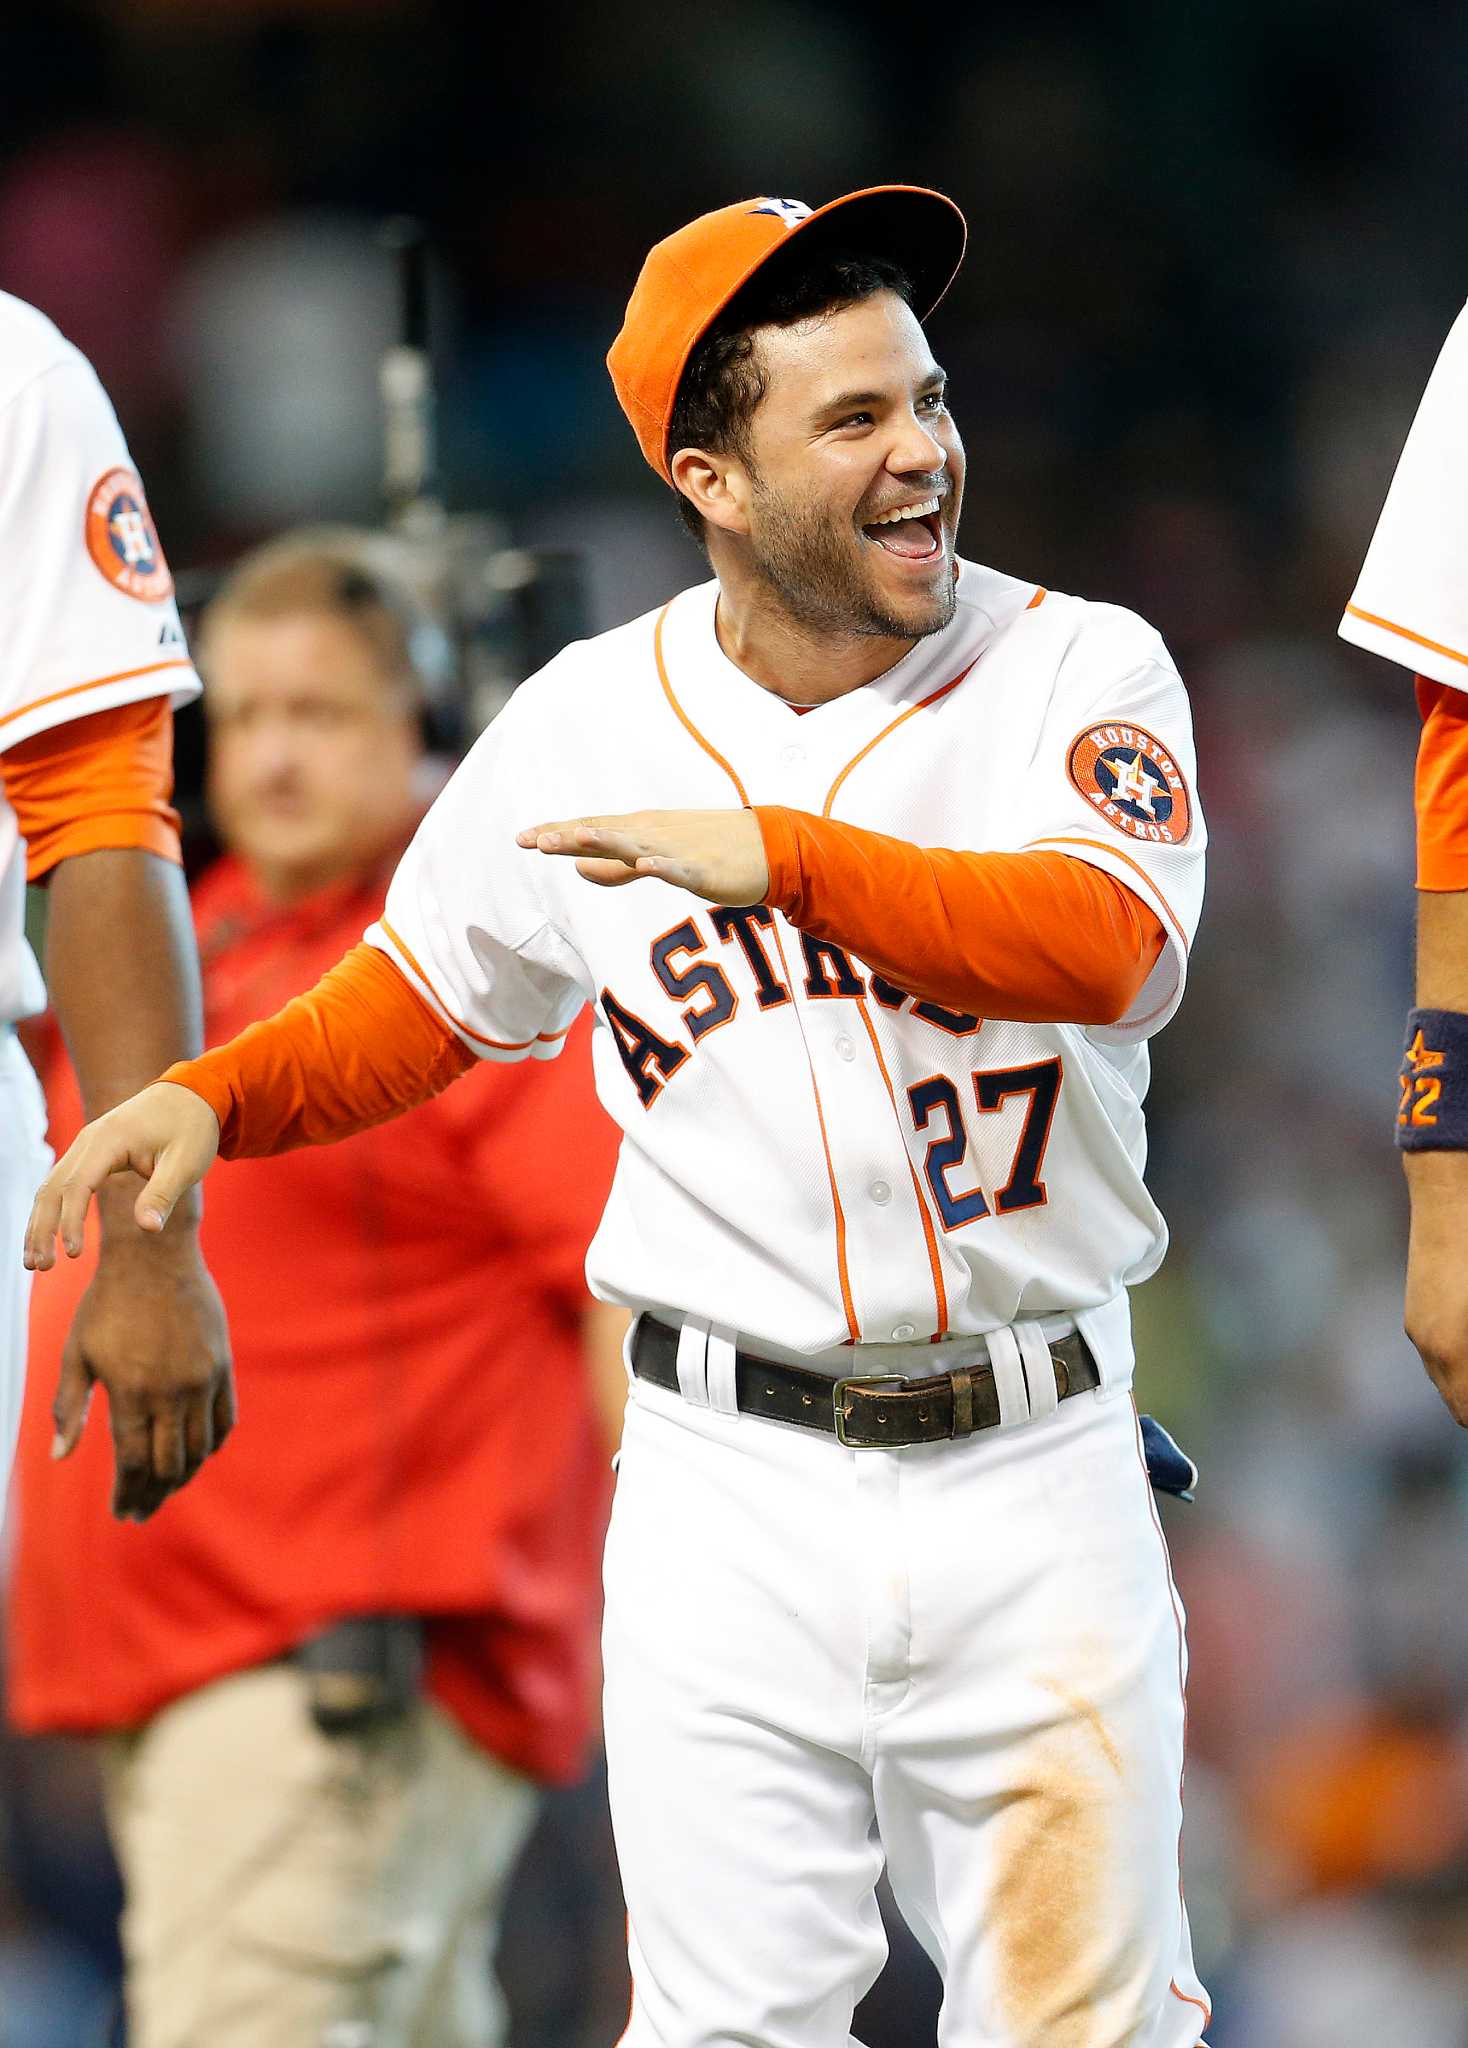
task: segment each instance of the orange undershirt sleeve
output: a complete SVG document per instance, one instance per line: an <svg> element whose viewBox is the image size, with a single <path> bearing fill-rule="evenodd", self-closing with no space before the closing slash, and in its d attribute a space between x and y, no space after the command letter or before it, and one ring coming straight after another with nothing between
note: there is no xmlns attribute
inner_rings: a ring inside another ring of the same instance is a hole
<svg viewBox="0 0 1468 2048"><path fill-rule="evenodd" d="M179 818L169 802L173 789L172 714L167 697L154 696L50 727L0 755L0 779L27 846L27 879L39 882L63 859L98 850L141 848L180 863Z"/></svg>
<svg viewBox="0 0 1468 2048"><path fill-rule="evenodd" d="M1468 891L1468 693L1419 675L1416 680L1417 701L1423 722L1416 765L1417 888L1433 892Z"/></svg>
<svg viewBox="0 0 1468 2048"><path fill-rule="evenodd" d="M307 993L200 1058L176 1063L159 1078L191 1089L211 1105L220 1121L222 1158L259 1157L349 1137L431 1099L478 1062L475 1056L441 1021L380 950L361 943Z"/></svg>
<svg viewBox="0 0 1468 2048"><path fill-rule="evenodd" d="M914 996L965 1012L1023 1022L1115 1023L1129 1011L1167 942L1160 920L1140 898L1103 871L1061 853L971 853L921 848L877 832L779 807L756 808L770 873L766 900L800 929L844 948Z"/></svg>

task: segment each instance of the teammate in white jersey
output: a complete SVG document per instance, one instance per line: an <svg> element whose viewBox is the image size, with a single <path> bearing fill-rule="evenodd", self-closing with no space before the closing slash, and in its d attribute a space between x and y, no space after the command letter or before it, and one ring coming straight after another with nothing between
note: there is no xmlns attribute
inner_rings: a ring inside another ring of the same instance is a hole
<svg viewBox="0 0 1468 2048"><path fill-rule="evenodd" d="M1468 1427L1468 1263L1461 1254L1468 1221L1468 312L1466 306L1449 333L1409 433L1361 574L1339 628L1342 636L1414 673L1422 721L1416 779L1418 913L1416 1007L1408 1018L1396 1129L1411 1197L1411 1231L1406 1290L1406 1327L1453 1416Z"/></svg>
<svg viewBox="0 0 1468 2048"><path fill-rule="evenodd" d="M171 707L198 694L165 559L116 417L91 367L38 310L0 292L0 1098L0 1229L10 1249L0 1261L0 1495L19 1423L29 1279L19 1257L25 1216L46 1154L44 1105L13 1025L44 1007L47 994L22 929L26 876L48 890L48 976L52 999L92 1114L110 1108L200 1038L197 972L171 792ZM107 1386L116 1457L115 1511L141 1520L185 1480L229 1431L233 1400L222 1310L198 1251L189 1207L154 1241L137 1230L127 1189L119 1187L102 1203L103 1259L74 1323L56 1402L58 1456L75 1446L94 1380Z"/></svg>
<svg viewBox="0 0 1468 2048"><path fill-rule="evenodd" d="M301 1001L91 1126L39 1194L27 1254L40 1266L74 1242L90 1191L129 1160L153 1169L138 1214L158 1219L213 1160L330 1138L420 1101L479 1058L552 1057L583 1003L595 1004L598 1090L625 1133L617 1178L588 1266L597 1293L635 1308L629 1409L606 1567L606 1736L635 1987L626 2048L841 2048L885 1949L873 1892L881 1868L944 1978L944 2048L1195 2047L1207 2021L1179 1888L1185 1646L1133 1410L1127 1286L1156 1269L1166 1233L1143 1182L1146 1040L1176 1008L1201 895L1203 846L1186 697L1161 640L1139 620L955 558L964 453L922 325L961 259L963 218L942 196L900 186L852 195L814 213L790 200L751 200L697 220L651 252L609 361L623 409L705 542L715 577L647 618L568 649L518 692L428 814L366 942Z"/></svg>

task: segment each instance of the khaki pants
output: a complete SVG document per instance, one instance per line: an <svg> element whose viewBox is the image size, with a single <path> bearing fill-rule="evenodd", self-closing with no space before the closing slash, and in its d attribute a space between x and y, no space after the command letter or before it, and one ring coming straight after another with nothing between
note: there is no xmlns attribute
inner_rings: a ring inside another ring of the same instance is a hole
<svg viewBox="0 0 1468 2048"><path fill-rule="evenodd" d="M169 1706L140 1730L103 1742L103 1778L109 1824L122 1869L127 1903L123 1919L130 2048L497 2048L505 2028L491 1961L507 1880L536 1814L533 1784L483 1753L430 1701L367 1736L325 1736L311 1722L302 1676L286 1663L221 1680Z"/></svg>

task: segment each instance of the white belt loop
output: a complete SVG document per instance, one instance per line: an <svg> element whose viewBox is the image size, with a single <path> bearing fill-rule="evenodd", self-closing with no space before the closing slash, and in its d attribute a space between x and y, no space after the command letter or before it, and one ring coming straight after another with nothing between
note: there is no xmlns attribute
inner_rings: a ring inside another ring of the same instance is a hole
<svg viewBox="0 0 1468 2048"><path fill-rule="evenodd" d="M1014 1326L1028 1388L1028 1400L1031 1419L1038 1421L1054 1413L1059 1399L1054 1361L1040 1325L1034 1321L1025 1321Z"/></svg>
<svg viewBox="0 0 1468 2048"><path fill-rule="evenodd" d="M738 1415L736 1378L737 1332L725 1326L708 1325L706 1371L707 1404L716 1412L731 1416Z"/></svg>
<svg viewBox="0 0 1468 2048"><path fill-rule="evenodd" d="M678 1336L677 1369L680 1395L691 1406L706 1408L710 1406L708 1379L708 1343L711 1325L700 1319L686 1316L681 1325Z"/></svg>
<svg viewBox="0 0 1468 2048"><path fill-rule="evenodd" d="M1001 1427L1017 1425L1029 1420L1030 1408L1019 1344L1013 1327L1005 1327L989 1332L987 1339L989 1356L998 1402Z"/></svg>

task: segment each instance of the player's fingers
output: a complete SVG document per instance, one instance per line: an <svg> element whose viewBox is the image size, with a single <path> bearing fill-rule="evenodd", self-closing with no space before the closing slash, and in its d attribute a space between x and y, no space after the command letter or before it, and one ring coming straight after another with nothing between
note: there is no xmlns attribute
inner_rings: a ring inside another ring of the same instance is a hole
<svg viewBox="0 0 1468 2048"><path fill-rule="evenodd" d="M153 1232L161 1231L178 1200L202 1177L202 1172L191 1170L192 1163L182 1147L169 1144L159 1155L153 1171L135 1201L134 1218L140 1228Z"/></svg>
<svg viewBox="0 0 1468 2048"><path fill-rule="evenodd" d="M54 1172L47 1177L35 1195L27 1224L23 1245L23 1263L28 1270L48 1270L54 1262L54 1242L60 1216L60 1194Z"/></svg>
<svg viewBox="0 0 1468 2048"><path fill-rule="evenodd" d="M640 878L640 869L620 860L592 858L578 858L576 864L578 872L586 879L604 887L619 887Z"/></svg>
<svg viewBox="0 0 1468 2048"><path fill-rule="evenodd" d="M155 1504L152 1483L152 1437L150 1413L142 1397L111 1390L109 1402L114 1452L114 1484L111 1510L118 1519L144 1520Z"/></svg>
<svg viewBox="0 0 1468 2048"><path fill-rule="evenodd" d="M215 1447L214 1426L214 1398L211 1392L204 1392L187 1402L183 1418L185 1446L185 1481L191 1479L207 1460Z"/></svg>
<svg viewBox="0 0 1468 2048"><path fill-rule="evenodd" d="M96 1175L79 1168L63 1183L60 1214L60 1234L63 1247L69 1258L78 1258L83 1248L86 1216L93 1196L111 1169Z"/></svg>
<svg viewBox="0 0 1468 2048"><path fill-rule="evenodd" d="M37 1192L26 1234L25 1264L35 1270L48 1270L54 1261L54 1242L59 1231L66 1254L74 1258L82 1251L84 1218L93 1195L113 1173L131 1165L129 1146L101 1121L85 1130L52 1169Z"/></svg>
<svg viewBox="0 0 1468 2048"><path fill-rule="evenodd" d="M187 1473L188 1460L186 1419L182 1404L173 1404L154 1412L151 1424L151 1473L155 1493L160 1497L182 1485Z"/></svg>
<svg viewBox="0 0 1468 2048"><path fill-rule="evenodd" d="M70 1455L80 1440L90 1406L93 1380L79 1346L69 1341L64 1348L56 1393L52 1405L54 1431L50 1453L52 1459L61 1459Z"/></svg>
<svg viewBox="0 0 1468 2048"><path fill-rule="evenodd" d="M237 1403L232 1373L226 1365L220 1382L215 1391L212 1404L212 1425L213 1447L216 1452L230 1435L237 1419Z"/></svg>

